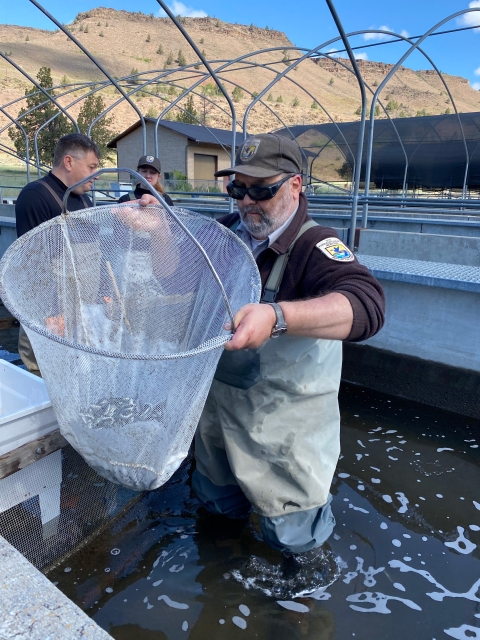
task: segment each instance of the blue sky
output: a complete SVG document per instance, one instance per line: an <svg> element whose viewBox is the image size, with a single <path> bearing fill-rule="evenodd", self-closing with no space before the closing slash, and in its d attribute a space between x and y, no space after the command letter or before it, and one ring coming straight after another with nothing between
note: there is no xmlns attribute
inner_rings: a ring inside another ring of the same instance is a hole
<svg viewBox="0 0 480 640"><path fill-rule="evenodd" d="M280 0L273 1L243 0L239 2L219 2L215 0L170 0L169 5L177 15L210 15L227 21L272 28L284 31L295 45L312 48L336 36L337 32L325 2L321 0L311 0L298 4ZM399 2L388 2L377 0L336 0L335 6L347 32L362 29L386 28L411 35L419 35L447 16L470 7L480 8L480 0L403 0ZM429 38L423 47L443 72L466 77L475 88L480 89L480 11L450 21L441 29L448 29L475 24L479 25L479 29ZM160 8L155 0L145 0L141 3L134 3L130 0L74 0L68 3L63 0L41 0L44 7L63 23L70 23L77 13L99 6L104 6L159 15ZM21 0L7 5L6 0L1 0L0 23L24 25L50 29L51 24L29 0ZM359 36L351 39L352 46L360 46L359 53L370 60L394 63L406 49L404 44L394 44L378 47L366 47L379 40ZM420 54L413 54L407 65L415 69L429 68Z"/></svg>

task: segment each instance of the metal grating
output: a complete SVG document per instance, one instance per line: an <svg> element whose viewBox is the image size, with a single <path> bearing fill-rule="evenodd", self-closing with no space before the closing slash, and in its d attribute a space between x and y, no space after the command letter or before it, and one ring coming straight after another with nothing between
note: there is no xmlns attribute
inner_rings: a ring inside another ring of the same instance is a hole
<svg viewBox="0 0 480 640"><path fill-rule="evenodd" d="M0 481L0 534L19 551L36 567L45 572L95 535L107 524L143 494L114 484L104 479L91 469L76 451L69 445L57 451Z"/></svg>
<svg viewBox="0 0 480 640"><path fill-rule="evenodd" d="M367 267L377 278L416 284L468 291L480 293L480 267L444 263L378 256L357 254L358 261Z"/></svg>

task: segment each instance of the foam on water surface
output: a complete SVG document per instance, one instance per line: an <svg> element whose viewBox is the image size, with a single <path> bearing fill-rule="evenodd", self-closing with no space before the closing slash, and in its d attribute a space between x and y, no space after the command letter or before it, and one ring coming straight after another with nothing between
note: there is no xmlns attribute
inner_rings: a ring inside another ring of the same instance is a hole
<svg viewBox="0 0 480 640"><path fill-rule="evenodd" d="M307 606L297 602L293 601L277 601L277 605L278 604L282 607L288 610L297 612L302 613L307 613L309 612L309 608Z"/></svg>
<svg viewBox="0 0 480 640"><path fill-rule="evenodd" d="M347 602L359 603L357 604L350 604L350 608L357 612L370 613L390 614L392 610L388 608L388 601L397 601L402 603L411 609L421 611L421 608L414 602L408 599L404 599L399 597L386 595L382 593L362 592L364 593L354 594L346 598ZM362 604L367 605L368 606L359 606Z"/></svg>
<svg viewBox="0 0 480 640"><path fill-rule="evenodd" d="M463 527L457 526L458 536L456 540L452 542L445 542L445 546L454 549L458 552L462 554L469 554L478 546L474 544L464 536L464 531L465 531Z"/></svg>
<svg viewBox="0 0 480 640"><path fill-rule="evenodd" d="M464 624L459 627L455 628L444 629L445 634L457 640L465 640L480 639L480 628L465 624Z"/></svg>
<svg viewBox="0 0 480 640"><path fill-rule="evenodd" d="M177 602L171 599L169 596L165 595L160 595L156 600L163 601L170 607L176 609L188 609L189 605L185 603Z"/></svg>

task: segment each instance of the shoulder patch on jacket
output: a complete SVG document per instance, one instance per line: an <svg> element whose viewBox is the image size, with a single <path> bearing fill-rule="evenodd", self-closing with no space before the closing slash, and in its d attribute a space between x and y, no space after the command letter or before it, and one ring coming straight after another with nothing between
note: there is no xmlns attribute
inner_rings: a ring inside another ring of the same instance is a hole
<svg viewBox="0 0 480 640"><path fill-rule="evenodd" d="M329 258L336 261L345 262L350 262L355 260L354 255L344 243L337 238L333 237L329 237L316 244L316 247Z"/></svg>

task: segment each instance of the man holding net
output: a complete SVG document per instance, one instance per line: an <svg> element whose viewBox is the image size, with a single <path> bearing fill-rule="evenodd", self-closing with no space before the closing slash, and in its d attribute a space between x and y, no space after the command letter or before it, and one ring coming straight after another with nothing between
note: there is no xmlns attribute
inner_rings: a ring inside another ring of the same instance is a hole
<svg viewBox="0 0 480 640"><path fill-rule="evenodd" d="M217 172L216 176L236 174L227 188L230 197L236 199L239 213L223 217L219 221L235 232L251 250L257 262L262 281L262 303L245 305L235 315L235 333L221 358L197 431L195 441L196 469L193 475L193 486L200 501L209 512L246 520L252 508L259 514L263 537L272 547L302 560L326 541L332 533L335 522L330 506L330 486L340 451L340 426L338 396L342 358L342 340L361 341L373 335L382 327L384 319L384 297L380 284L339 239L334 230L316 225L307 214L308 202L302 192L301 153L296 142L274 134L263 134L249 137L237 151L235 166Z"/></svg>

